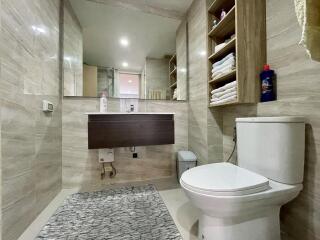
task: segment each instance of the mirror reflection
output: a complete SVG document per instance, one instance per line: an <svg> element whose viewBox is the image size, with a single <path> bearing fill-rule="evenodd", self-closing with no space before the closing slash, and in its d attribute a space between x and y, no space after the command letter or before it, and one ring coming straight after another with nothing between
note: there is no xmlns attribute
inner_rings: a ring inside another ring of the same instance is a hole
<svg viewBox="0 0 320 240"><path fill-rule="evenodd" d="M129 98L175 100L187 100L187 23L183 20L183 16L172 16L172 13L162 10L156 11L148 9L134 8L129 4L122 4L120 0L117 5L114 1L79 0L65 1L66 7L63 24L64 32L63 38L64 78L64 96L99 97L103 94L116 98Z"/></svg>

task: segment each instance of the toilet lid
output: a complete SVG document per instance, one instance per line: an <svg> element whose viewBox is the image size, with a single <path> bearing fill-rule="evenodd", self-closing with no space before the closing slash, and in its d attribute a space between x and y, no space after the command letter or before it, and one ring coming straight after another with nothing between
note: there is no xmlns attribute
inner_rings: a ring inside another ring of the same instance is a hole
<svg viewBox="0 0 320 240"><path fill-rule="evenodd" d="M234 196L250 194L258 192L263 191L269 188L269 180L265 177L245 169L229 163L216 163L201 166L193 168L183 173L180 181L183 186L195 191L207 194L222 195Z"/></svg>

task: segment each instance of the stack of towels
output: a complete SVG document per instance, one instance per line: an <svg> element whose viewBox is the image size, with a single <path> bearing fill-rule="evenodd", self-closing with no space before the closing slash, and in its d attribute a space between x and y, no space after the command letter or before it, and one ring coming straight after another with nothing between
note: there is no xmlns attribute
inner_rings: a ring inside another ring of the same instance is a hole
<svg viewBox="0 0 320 240"><path fill-rule="evenodd" d="M234 53L231 53L229 54L221 60L217 62L215 62L212 66L212 78L213 80L217 78L230 72L235 69L235 57Z"/></svg>
<svg viewBox="0 0 320 240"><path fill-rule="evenodd" d="M236 81L233 81L219 88L215 89L211 91L212 96L210 104L211 105L219 104L228 102L235 101L237 98L237 85Z"/></svg>

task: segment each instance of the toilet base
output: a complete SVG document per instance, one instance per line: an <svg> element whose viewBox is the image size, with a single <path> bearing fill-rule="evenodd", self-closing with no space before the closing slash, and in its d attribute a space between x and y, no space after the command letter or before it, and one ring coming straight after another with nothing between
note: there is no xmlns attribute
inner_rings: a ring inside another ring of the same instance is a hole
<svg viewBox="0 0 320 240"><path fill-rule="evenodd" d="M280 228L279 217L280 207L278 206L263 209L260 211L249 214L239 214L238 216L223 218L219 218L213 217L203 214L200 216L199 223L199 233L198 237L202 240L280 240Z"/></svg>

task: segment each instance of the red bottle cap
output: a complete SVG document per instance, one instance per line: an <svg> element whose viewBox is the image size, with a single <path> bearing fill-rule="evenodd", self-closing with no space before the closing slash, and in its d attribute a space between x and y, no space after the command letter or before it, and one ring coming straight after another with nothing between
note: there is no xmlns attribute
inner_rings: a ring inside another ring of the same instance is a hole
<svg viewBox="0 0 320 240"><path fill-rule="evenodd" d="M263 69L265 70L263 71L269 71L270 69L270 65L269 64L265 64Z"/></svg>

